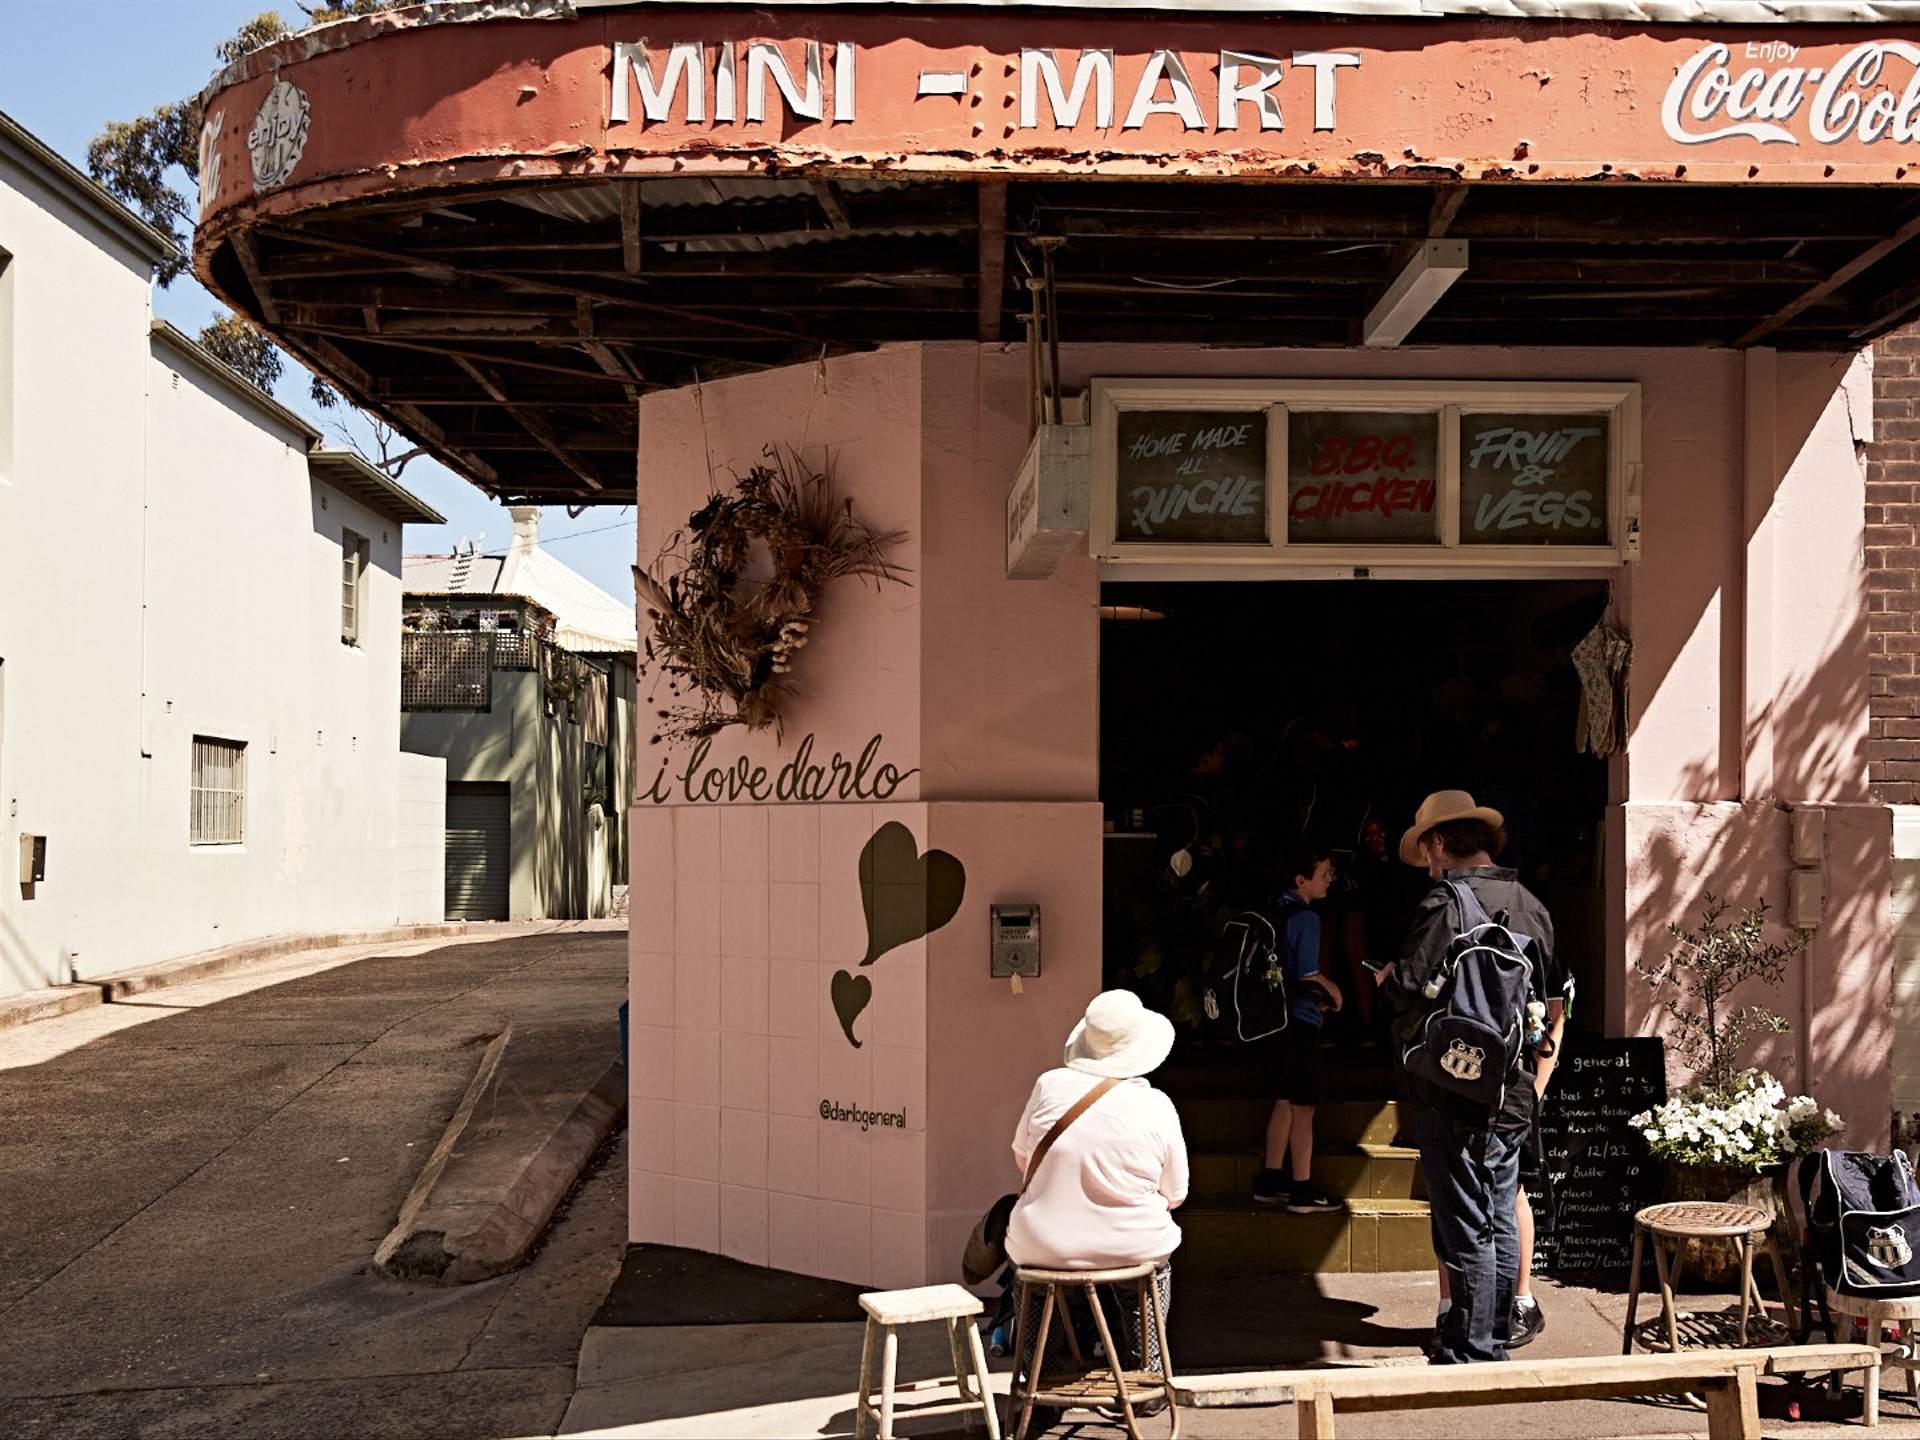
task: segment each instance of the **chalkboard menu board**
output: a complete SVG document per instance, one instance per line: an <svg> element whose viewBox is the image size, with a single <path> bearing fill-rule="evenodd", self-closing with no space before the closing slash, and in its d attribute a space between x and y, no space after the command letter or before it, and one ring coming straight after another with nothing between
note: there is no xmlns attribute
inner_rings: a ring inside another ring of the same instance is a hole
<svg viewBox="0 0 1920 1440"><path fill-rule="evenodd" d="M1662 1165L1649 1156L1644 1139L1627 1123L1629 1118L1666 1100L1664 1045L1659 1038L1602 1039L1569 1032L1542 1111L1542 1139L1553 1201L1550 1218L1539 1194L1530 1193L1538 1217L1534 1268L1557 1275L1622 1276L1630 1269L1634 1213L1662 1199Z"/></svg>
<svg viewBox="0 0 1920 1440"><path fill-rule="evenodd" d="M1433 413L1397 413L1295 410L1289 413L1287 495L1289 544L1432 544L1438 539L1436 506L1439 417Z"/></svg>
<svg viewBox="0 0 1920 1440"><path fill-rule="evenodd" d="M1461 540L1463 544L1605 545L1608 541L1610 454L1610 417L1603 413L1474 413L1461 416Z"/></svg>
<svg viewBox="0 0 1920 1440"><path fill-rule="evenodd" d="M1126 542L1197 544L1261 544L1267 540L1267 416L1265 411L1193 410L1125 410L1118 415L1117 454L1116 539Z"/></svg>

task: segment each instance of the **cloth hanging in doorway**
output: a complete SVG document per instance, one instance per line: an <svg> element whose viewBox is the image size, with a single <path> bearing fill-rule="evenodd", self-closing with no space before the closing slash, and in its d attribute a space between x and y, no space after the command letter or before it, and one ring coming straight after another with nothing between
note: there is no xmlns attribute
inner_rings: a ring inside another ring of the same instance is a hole
<svg viewBox="0 0 1920 1440"><path fill-rule="evenodd" d="M1578 712L1576 724L1576 750L1606 757L1622 748L1624 742L1626 677L1631 654L1631 641L1604 618L1573 649L1571 657L1583 687L1584 701Z"/></svg>

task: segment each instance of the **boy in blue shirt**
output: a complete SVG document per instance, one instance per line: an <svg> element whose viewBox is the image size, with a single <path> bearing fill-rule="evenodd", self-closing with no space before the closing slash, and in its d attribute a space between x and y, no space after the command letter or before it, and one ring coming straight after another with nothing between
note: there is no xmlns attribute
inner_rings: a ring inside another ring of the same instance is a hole
<svg viewBox="0 0 1920 1440"><path fill-rule="evenodd" d="M1336 874L1329 849L1305 844L1284 858L1282 874L1288 877L1276 929L1280 931L1282 964L1289 1001L1289 1025L1266 1042L1264 1058L1275 1101L1266 1132L1264 1167L1255 1180L1253 1198L1262 1204L1284 1203L1291 1213L1327 1213L1339 1210L1342 1202L1312 1183L1313 1121L1321 1094L1320 1046L1323 1005L1337 1012L1344 1003L1338 985L1319 971L1321 924L1311 905L1327 897Z"/></svg>

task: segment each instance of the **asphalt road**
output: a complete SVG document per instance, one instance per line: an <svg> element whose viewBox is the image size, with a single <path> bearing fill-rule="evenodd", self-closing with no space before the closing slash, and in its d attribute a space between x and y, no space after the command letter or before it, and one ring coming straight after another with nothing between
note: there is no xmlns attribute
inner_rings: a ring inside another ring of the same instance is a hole
<svg viewBox="0 0 1920 1440"><path fill-rule="evenodd" d="M618 1268L626 1235L623 1145L604 1152L527 1268L484 1284L446 1288L393 1283L371 1272L370 1260L468 1083L480 1050L511 1015L517 1036L603 1029L611 1055L626 981L625 933L600 929L446 946L417 945L304 957L0 1033L0 1410L8 1436L111 1437L488 1440L553 1434L572 1396L579 1339Z"/></svg>

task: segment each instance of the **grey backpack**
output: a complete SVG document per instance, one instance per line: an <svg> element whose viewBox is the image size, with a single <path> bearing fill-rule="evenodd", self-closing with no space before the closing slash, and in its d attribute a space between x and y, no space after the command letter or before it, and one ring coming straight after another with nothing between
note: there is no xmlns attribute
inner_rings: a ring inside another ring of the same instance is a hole
<svg viewBox="0 0 1920 1440"><path fill-rule="evenodd" d="M1409 1074L1491 1116L1502 1107L1509 1083L1521 1075L1532 983L1531 939L1508 928L1504 915L1491 919L1471 889L1459 881L1445 881L1458 918L1455 938L1441 967L1426 980L1423 993L1433 1006L1414 1028L1402 1052L1402 1064Z"/></svg>

